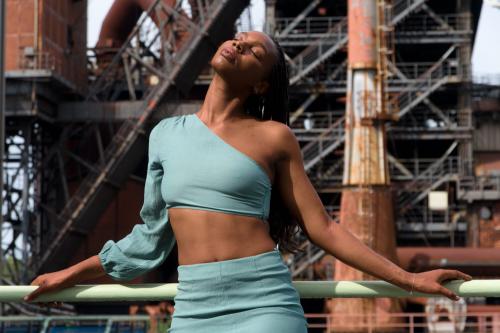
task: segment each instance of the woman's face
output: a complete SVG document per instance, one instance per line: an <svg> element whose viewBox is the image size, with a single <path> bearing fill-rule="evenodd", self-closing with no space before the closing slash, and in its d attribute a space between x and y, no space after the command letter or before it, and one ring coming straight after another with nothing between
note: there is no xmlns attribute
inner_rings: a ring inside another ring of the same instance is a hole
<svg viewBox="0 0 500 333"><path fill-rule="evenodd" d="M267 79L272 67L278 58L278 52L272 40L267 34L256 31L250 31L248 32L239 32L233 38L222 43L211 60L210 64L216 72L234 87L240 89L251 89L251 93L264 93L261 90L265 89L266 84L262 83Z"/></svg>

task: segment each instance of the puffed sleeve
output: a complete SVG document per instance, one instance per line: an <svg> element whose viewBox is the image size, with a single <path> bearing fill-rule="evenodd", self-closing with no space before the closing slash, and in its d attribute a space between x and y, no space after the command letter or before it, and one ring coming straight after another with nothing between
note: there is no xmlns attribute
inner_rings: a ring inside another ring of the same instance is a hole
<svg viewBox="0 0 500 333"><path fill-rule="evenodd" d="M157 138L159 128L158 123L151 131L149 137L148 160L147 173L145 182L143 206L140 211L140 217L144 223L135 225L130 233L119 241L108 240L98 254L102 265L107 274L116 280L130 280L147 272L160 265L166 258L171 251L176 241L168 216L166 205L161 194L161 184L163 173L163 169L157 153L160 143Z"/></svg>

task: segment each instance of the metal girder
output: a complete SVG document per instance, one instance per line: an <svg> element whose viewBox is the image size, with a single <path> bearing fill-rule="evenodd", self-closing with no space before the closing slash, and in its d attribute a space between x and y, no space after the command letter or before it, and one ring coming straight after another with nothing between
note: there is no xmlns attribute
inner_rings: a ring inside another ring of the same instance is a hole
<svg viewBox="0 0 500 333"><path fill-rule="evenodd" d="M117 123L128 119L137 119L141 117L143 101L127 101L105 102L88 102L70 102L59 104L58 109L58 115L55 121L60 122L82 122L91 121L96 123L112 121ZM164 118L166 115L183 114L188 114L196 112L201 106L201 101L197 100L187 101L182 101L178 100L171 103L167 103L160 108L152 115L152 119L157 120Z"/></svg>
<svg viewBox="0 0 500 333"><path fill-rule="evenodd" d="M404 186L405 195L398 195L398 206L400 210L400 213L403 213L413 205L414 205L427 196L428 193L443 183L452 179L451 176L457 174L459 170L458 162L456 159L450 158L451 154L458 145L458 141L454 141L441 157L429 166L426 170L421 173L410 182Z"/></svg>
<svg viewBox="0 0 500 333"><path fill-rule="evenodd" d="M153 117L162 107L162 100L174 91L187 92L221 41L231 37L232 31L226 27L233 24L248 4L249 0L238 0L236 1L214 1L204 14L204 26L183 22L191 33L185 44L176 54L169 58L171 63L159 66L170 68L166 75L157 77L158 83L141 93L143 99L138 104L141 114L138 119L130 118L125 120L104 150L104 165L97 164L91 169L85 169L85 176L77 190L59 213L57 219L58 223L53 223L54 233L49 236L50 242L48 242L35 268L38 273L60 269L65 266L68 259L67 253L73 253L80 243L83 237L97 222L101 214L116 194L118 188L127 178L144 156L147 144L146 125L152 122ZM124 45L111 64L96 82L88 100L116 97L113 83L125 53L131 55L129 45ZM171 16L184 20L169 8L161 7ZM71 124L62 136L69 139ZM146 67L146 71L157 76L158 72ZM127 42L131 43L132 35Z"/></svg>
<svg viewBox="0 0 500 333"><path fill-rule="evenodd" d="M457 80L458 70L446 62L448 58L457 47L453 44L443 55L438 61L425 72L421 76L413 85L409 85L403 92L395 96L391 104L399 106L398 118L402 117L437 89L447 83ZM342 145L345 139L344 131L345 121L345 117L340 118L314 140L302 148L302 152L306 171L310 169L331 152ZM390 126L386 129L389 130Z"/></svg>
<svg viewBox="0 0 500 333"><path fill-rule="evenodd" d="M290 84L294 85L314 69L321 63L341 49L346 45L348 39L347 32L347 18L344 18L337 24L329 29L324 38L320 38L309 44L303 51L293 58L292 63L290 77ZM427 1L425 0L396 0L393 6L393 17L391 21L391 25L395 25L411 13L416 10Z"/></svg>

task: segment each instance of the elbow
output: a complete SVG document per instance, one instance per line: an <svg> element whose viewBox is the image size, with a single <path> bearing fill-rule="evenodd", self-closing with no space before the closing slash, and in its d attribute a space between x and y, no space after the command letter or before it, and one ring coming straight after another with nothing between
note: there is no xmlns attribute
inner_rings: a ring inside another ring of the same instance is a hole
<svg viewBox="0 0 500 333"><path fill-rule="evenodd" d="M315 245L320 247L325 248L326 244L331 244L333 239L335 235L338 224L334 219L328 218L328 220L321 224L321 226L311 231L309 239Z"/></svg>

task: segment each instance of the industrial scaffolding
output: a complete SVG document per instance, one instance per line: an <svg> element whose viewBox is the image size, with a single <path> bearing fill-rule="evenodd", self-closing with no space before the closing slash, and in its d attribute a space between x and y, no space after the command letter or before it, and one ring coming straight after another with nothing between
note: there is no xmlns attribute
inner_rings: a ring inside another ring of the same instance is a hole
<svg viewBox="0 0 500 333"><path fill-rule="evenodd" d="M164 1L156 0L144 12L123 45L113 48L91 50L85 55L89 86L74 84L58 71L58 62L39 49L26 50L20 57L18 70L6 72L7 82L6 145L4 163L3 229L12 230L12 238L7 242L2 238L4 257L10 259L1 278L3 284L25 284L38 274L63 268L96 225L103 212L145 157L148 131L157 120L166 116L195 112L212 75L206 64L218 44L232 35L232 27L250 1L196 1L198 9L187 15L179 5L171 6ZM384 70L386 101L393 121L387 125L389 173L396 199L394 203L398 242L429 246L467 246L468 220L473 212L470 207L477 200L500 200L500 176L478 176L474 171L472 84L470 58L477 14L470 1L394 0L382 9L385 15ZM335 15L317 15L318 7L327 6L319 0L287 7L284 1L266 0L266 32L275 37L285 49L290 70L290 102L293 108L290 124L301 144L305 168L333 219L338 219L344 169L345 105L348 77L346 50L348 39L347 2L340 2L327 9ZM294 278L313 278L312 264L324 256L324 252L298 233L304 253L286 257ZM429 209L429 195L437 191L450 194L446 210Z"/></svg>

